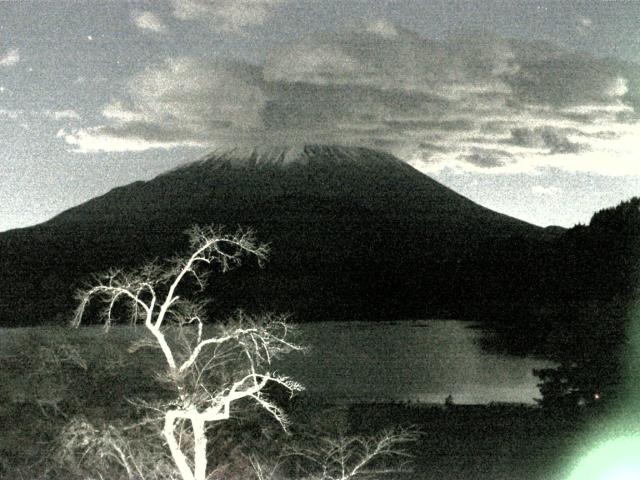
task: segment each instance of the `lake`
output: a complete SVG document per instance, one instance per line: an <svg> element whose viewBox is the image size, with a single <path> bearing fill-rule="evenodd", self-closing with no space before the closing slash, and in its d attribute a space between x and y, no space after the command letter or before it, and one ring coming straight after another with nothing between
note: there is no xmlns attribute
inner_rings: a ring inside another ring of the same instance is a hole
<svg viewBox="0 0 640 480"><path fill-rule="evenodd" d="M454 402L468 404L498 402L532 403L539 394L537 386L538 379L532 374L532 369L553 366L550 362L537 359L491 354L482 350L478 342L484 333L468 322L449 320L418 321L366 323L362 322L329 322L300 325L302 343L311 347L307 354L291 354L281 365L280 370L301 382L310 392L317 392L336 400L407 400L441 404L448 395L452 395Z"/></svg>
<svg viewBox="0 0 640 480"><path fill-rule="evenodd" d="M326 322L299 325L301 343L310 349L304 354L296 353L288 355L276 365L277 370L299 381L309 391L336 401L376 400L411 401L441 403L451 394L456 404L503 402L532 403L539 394L536 384L538 380L532 373L532 369L547 367L552 363L535 359L491 354L482 350L478 341L484 333L468 322L449 320L424 320L415 321L366 323L362 322ZM50 335L48 328L0 329L0 355L11 355L26 335ZM73 336L88 349L93 344L92 337L103 331L97 327L86 327L79 330L63 330L65 336ZM132 330L127 327L112 328L109 334L113 346L133 339Z"/></svg>

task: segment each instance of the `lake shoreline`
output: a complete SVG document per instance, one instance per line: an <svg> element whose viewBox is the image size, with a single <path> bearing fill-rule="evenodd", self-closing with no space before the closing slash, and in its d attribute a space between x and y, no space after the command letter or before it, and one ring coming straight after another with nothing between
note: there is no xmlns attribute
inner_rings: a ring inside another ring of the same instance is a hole
<svg viewBox="0 0 640 480"><path fill-rule="evenodd" d="M389 400L440 404L450 395L454 402L467 404L499 402L532 403L539 395L537 378L533 376L533 369L548 367L550 363L537 359L499 355L483 351L481 347L483 332L475 327L476 323L457 320L420 319L416 321L383 320L376 322L352 322L292 323L296 342L308 348L305 354L293 353L275 363L273 368L297 380L311 391L334 399L347 398L369 401ZM0 330L2 337L0 355L11 355L20 352L20 345L38 344L57 337L61 343L80 344L89 358L95 355L93 349L108 345L126 352L129 343L148 333L143 326L113 326L107 331L100 325L89 325L75 329L71 327L25 327L21 329Z"/></svg>
<svg viewBox="0 0 640 480"><path fill-rule="evenodd" d="M480 405L454 405L450 406L396 402L369 402L346 405L324 402L320 399L303 395L292 401L291 410L292 425L303 422L318 423L328 434L373 435L384 430L403 428L419 432L417 442L406 446L411 458L412 472L409 477L413 480L486 479L564 480L576 456L590 440L590 432L599 425L605 425L607 414L594 407L571 410L549 409L534 405L508 404Z"/></svg>

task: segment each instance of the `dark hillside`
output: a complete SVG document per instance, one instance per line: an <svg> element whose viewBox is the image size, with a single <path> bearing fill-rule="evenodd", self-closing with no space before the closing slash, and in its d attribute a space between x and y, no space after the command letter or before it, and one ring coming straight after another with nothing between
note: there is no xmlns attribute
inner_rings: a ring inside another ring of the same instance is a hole
<svg viewBox="0 0 640 480"><path fill-rule="evenodd" d="M477 205L388 154L366 149L311 145L300 149L237 151L218 153L161 175L148 182L134 182L67 211L40 226L0 233L0 264L4 273L1 282L0 322L4 325L38 324L67 313L72 307L71 295L75 285L91 273L118 265L135 265L145 259L164 258L185 247L182 231L193 224L222 224L234 229L238 224L256 229L261 240L272 244L271 260L263 272L250 267L216 280L212 285L218 307L264 308L293 311L301 321L334 318L380 318L434 315L459 315L466 310L482 311L486 303L521 301L531 289L529 278L519 278L520 272L534 261L540 246L558 235Z"/></svg>
<svg viewBox="0 0 640 480"><path fill-rule="evenodd" d="M575 406L578 401L615 403L625 395L626 381L630 374L625 359L629 348L635 348L628 342L634 317L634 305L637 305L640 280L640 198L635 198L595 213L588 225L578 225L568 230L554 242L549 254L541 257L544 261L539 271L541 276L537 292L539 299L533 302L517 304L507 315L494 315L495 326L500 333L491 340L488 346L499 350L520 353L538 352L561 363L558 368L539 372L545 404L560 406Z"/></svg>

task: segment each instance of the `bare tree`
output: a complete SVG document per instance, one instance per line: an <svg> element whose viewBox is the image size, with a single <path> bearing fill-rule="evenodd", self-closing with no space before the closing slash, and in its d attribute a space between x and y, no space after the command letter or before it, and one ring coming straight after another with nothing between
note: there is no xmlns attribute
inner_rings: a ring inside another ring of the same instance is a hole
<svg viewBox="0 0 640 480"><path fill-rule="evenodd" d="M311 480L352 480L360 478L382 478L392 474L407 472L407 460L410 456L405 450L406 444L417 441L417 433L411 430L386 430L377 435L367 436L356 435L352 436L321 437L318 444L314 447L300 450L295 454L307 460L309 474L305 477Z"/></svg>
<svg viewBox="0 0 640 480"><path fill-rule="evenodd" d="M239 265L245 256L254 256L261 265L269 251L266 245L257 243L251 231L239 231L231 236L214 227L194 227L188 231L190 242L190 255L176 258L166 264L151 262L131 271L113 270L95 277L95 283L76 293L79 302L73 322L79 326L92 298L103 303L99 315L107 328L118 316L126 315L132 324L142 323L149 335L137 343L132 350L144 347L156 347L161 350L165 366L163 378L175 391L176 399L159 407L163 420L162 434L170 450L171 456L183 480L205 480L207 476L207 424L230 419L232 407L242 400L251 400L271 414L285 429L287 419L279 407L262 392L269 383L279 384L292 393L302 388L299 384L270 370L271 361L278 355L302 348L291 341L290 328L282 315L252 316L239 312L228 321L205 327L205 302L186 299L180 296L195 286L196 293L204 291L211 265L218 264L223 272ZM193 451L192 458L185 452L186 446ZM188 432L190 440L184 440Z"/></svg>
<svg viewBox="0 0 640 480"><path fill-rule="evenodd" d="M418 432L411 429L387 430L375 435L313 435L304 441L304 447L293 445L274 461L273 459L261 459L256 456L250 458L251 465L258 480L277 480L291 476L280 472L293 469L298 477L307 480L346 480L387 478L392 475L410 473L409 464L409 455L406 450L406 445L415 442L418 438Z"/></svg>

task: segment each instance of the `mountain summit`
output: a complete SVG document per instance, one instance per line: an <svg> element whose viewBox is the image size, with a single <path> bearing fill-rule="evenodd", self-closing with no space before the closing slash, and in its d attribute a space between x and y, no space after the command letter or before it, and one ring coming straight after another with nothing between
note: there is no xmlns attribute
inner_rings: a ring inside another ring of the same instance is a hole
<svg viewBox="0 0 640 480"><path fill-rule="evenodd" d="M537 227L492 211L476 204L427 176L390 154L366 148L319 145L305 145L296 147L236 148L216 151L196 161L179 166L147 182L137 182L117 188L106 194L60 214L48 223L54 225L79 222L84 225L109 220L133 221L146 223L151 219L166 222L178 213L199 221L236 224L246 222L250 210L262 217L275 207L286 217L286 206L294 200L294 214L306 205L308 216L331 207L353 211L353 216L362 209L396 218L410 217L425 227L427 222L434 231L481 227L486 236L512 234L513 230L536 231Z"/></svg>
<svg viewBox="0 0 640 480"><path fill-rule="evenodd" d="M485 261L496 268L501 243L515 239L540 239L545 230L479 206L389 154L365 148L313 145L293 148L238 149L219 151L164 173L151 180L123 186L66 211L41 225L0 234L0 264L5 275L0 281L0 323L5 324L39 323L71 309L73 288L89 274L115 266L131 266L153 258L166 258L186 248L183 230L194 224L222 224L234 229L239 225L256 229L259 240L271 243L272 255L265 271L244 270L219 278L216 284L216 306L294 311L301 321L308 319L400 317L426 311L450 311L457 292L475 278L472 270L485 269Z"/></svg>
<svg viewBox="0 0 640 480"><path fill-rule="evenodd" d="M263 167L267 166L307 165L317 162L321 162L346 165L344 164L358 165L362 167L395 163L405 163L392 155L379 151L361 147L347 147L336 145L308 144L304 145L279 146L241 147L220 149L209 154L200 160L189 165L204 164L215 164L221 162L225 162L241 166L248 166Z"/></svg>

